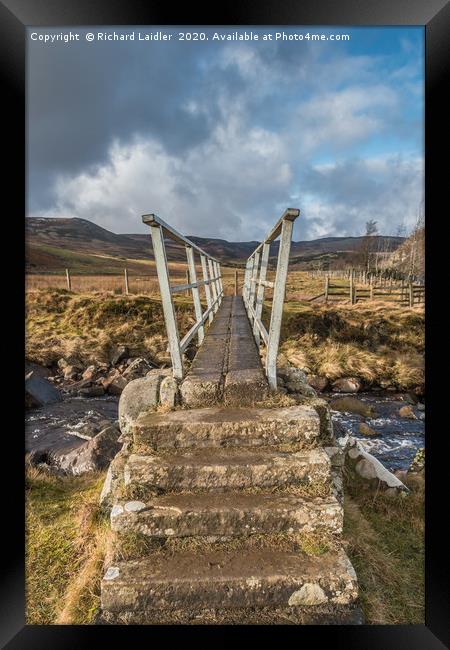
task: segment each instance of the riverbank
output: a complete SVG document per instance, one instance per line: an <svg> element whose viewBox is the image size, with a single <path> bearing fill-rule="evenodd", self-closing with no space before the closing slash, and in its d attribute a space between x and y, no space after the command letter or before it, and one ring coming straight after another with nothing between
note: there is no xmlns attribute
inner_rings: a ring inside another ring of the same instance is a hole
<svg viewBox="0 0 450 650"><path fill-rule="evenodd" d="M425 321L423 305L411 308L384 302L366 302L355 304L313 305L299 301L286 303L281 336L280 352L291 365L303 369L308 375L323 379L323 386L330 388L336 380L347 377L357 378L363 389L382 388L395 391L413 390L420 396L424 396L424 354L425 346L424 337Z"/></svg>
<svg viewBox="0 0 450 650"><path fill-rule="evenodd" d="M336 380L349 377L356 378L364 391L379 388L395 391L413 391L422 398L424 394L424 310L422 306L410 308L389 303L369 302L358 304L313 305L304 301L287 301L285 307L281 339L279 366L290 364L305 371L311 379L329 389ZM57 363L61 358L74 361L84 368L96 363L109 363L119 346L127 345L129 357L143 357L156 366L170 363L161 304L159 299L143 295L122 296L109 293L75 294L62 289L46 289L27 292L27 324L26 355L29 360L43 365L57 372ZM176 304L180 336L184 335L195 322L192 301L188 298L178 298Z"/></svg>
<svg viewBox="0 0 450 650"><path fill-rule="evenodd" d="M97 503L105 474L86 475L82 477L56 477L41 470L30 468L27 473L26 508L27 531L26 552L27 604L27 624L95 624L100 600L100 583L110 531L108 518ZM355 477L348 477L345 486L344 535L347 551L358 575L361 605L367 624L424 624L424 575L423 571L424 549L424 494L423 479L420 474L409 474L405 482L411 491L407 496L387 497L369 490Z"/></svg>

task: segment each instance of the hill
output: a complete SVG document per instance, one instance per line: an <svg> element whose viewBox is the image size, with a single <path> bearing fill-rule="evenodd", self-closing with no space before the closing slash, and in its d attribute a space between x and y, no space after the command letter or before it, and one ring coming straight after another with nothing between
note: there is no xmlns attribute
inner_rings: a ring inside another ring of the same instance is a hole
<svg viewBox="0 0 450 650"><path fill-rule="evenodd" d="M78 273L120 273L125 264L132 270L145 272L145 267L153 257L150 234L116 234L87 220L78 218L26 218L26 270L30 273L50 273L61 272L66 266ZM329 237L315 240L293 242L291 250L292 263L300 268L318 261L335 261L344 260L361 246L362 237ZM188 235L191 240L210 254L228 265L241 267L257 245L257 241L239 242L229 242L222 239L197 237ZM166 240L168 261L186 262L184 247L171 240ZM388 243L393 251L404 241L401 237L380 237L380 246ZM275 241L271 248L271 256L276 255L279 243Z"/></svg>

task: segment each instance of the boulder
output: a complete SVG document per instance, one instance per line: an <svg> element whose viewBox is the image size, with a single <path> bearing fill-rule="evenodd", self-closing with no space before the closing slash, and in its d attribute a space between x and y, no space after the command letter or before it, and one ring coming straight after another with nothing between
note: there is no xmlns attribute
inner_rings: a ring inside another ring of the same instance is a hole
<svg viewBox="0 0 450 650"><path fill-rule="evenodd" d="M129 380L123 376L119 374L117 377L113 378L111 382L109 382L107 388L107 392L112 395L120 395L129 382Z"/></svg>
<svg viewBox="0 0 450 650"><path fill-rule="evenodd" d="M294 393L298 395L301 395L305 397L317 397L317 393L313 387L306 383L301 383L291 384L287 384L287 389L289 393Z"/></svg>
<svg viewBox="0 0 450 650"><path fill-rule="evenodd" d="M305 373L301 369L289 366L285 366L278 369L277 374L285 380L285 382L298 382L307 383L307 377Z"/></svg>
<svg viewBox="0 0 450 650"><path fill-rule="evenodd" d="M82 379L84 380L88 380L93 381L91 380L95 379L98 374L98 370L96 365L91 365L86 368L82 374Z"/></svg>
<svg viewBox="0 0 450 650"><path fill-rule="evenodd" d="M121 445L118 441L120 433L119 429L115 425L111 425L101 431L90 440L76 448L66 453L55 455L54 459L59 469L68 474L78 475L86 472L102 470L106 468L120 449Z"/></svg>
<svg viewBox="0 0 450 650"><path fill-rule="evenodd" d="M160 402L162 406L169 408L173 408L178 402L178 383L171 373L163 379L160 386Z"/></svg>
<svg viewBox="0 0 450 650"><path fill-rule="evenodd" d="M333 399L330 404L330 408L333 410L343 412L353 413L361 415L365 417L369 417L374 415L374 411L372 407L366 404L359 399L350 396L348 397L344 397Z"/></svg>
<svg viewBox="0 0 450 650"><path fill-rule="evenodd" d="M57 388L45 378L40 376L33 371L30 371L25 378L25 398L26 406L30 407L35 406L40 406L60 401L62 398Z"/></svg>
<svg viewBox="0 0 450 650"><path fill-rule="evenodd" d="M127 367L123 372L123 376L129 380L144 376L150 368L150 364L143 358L139 357L130 361Z"/></svg>
<svg viewBox="0 0 450 650"><path fill-rule="evenodd" d="M360 434L366 436L370 437L373 436L377 436L378 434L375 430L365 423L360 423L358 429Z"/></svg>
<svg viewBox="0 0 450 650"><path fill-rule="evenodd" d="M129 353L128 347L124 345L121 345L116 348L113 352L111 356L111 364L114 366L127 357Z"/></svg>
<svg viewBox="0 0 450 650"><path fill-rule="evenodd" d="M332 389L334 392L351 393L355 393L360 391L363 387L361 380L355 377L343 377L345 378L340 378L334 381L332 385Z"/></svg>
<svg viewBox="0 0 450 650"><path fill-rule="evenodd" d="M413 409L411 405L407 405L402 407L399 409L399 414L402 418L417 419Z"/></svg>
<svg viewBox="0 0 450 650"><path fill-rule="evenodd" d="M25 360L25 375L30 374L28 373L33 372L37 375L46 379L48 379L51 377L52 373L50 369L39 364Z"/></svg>
<svg viewBox="0 0 450 650"><path fill-rule="evenodd" d="M321 392L325 391L327 388L329 383L327 378L323 376L315 375L311 375L308 377L308 381L309 385L313 387L316 391Z"/></svg>
<svg viewBox="0 0 450 650"><path fill-rule="evenodd" d="M380 488L393 494L403 492L409 492L409 490L394 474L384 467L382 463L372 455L366 451L361 443L351 436L347 436L338 440L339 444L344 450L346 454L346 461L355 471L360 477L372 483L374 487Z"/></svg>
<svg viewBox="0 0 450 650"><path fill-rule="evenodd" d="M64 379L67 380L77 379L79 374L79 368L73 365L68 365L64 368L63 373Z"/></svg>
<svg viewBox="0 0 450 650"><path fill-rule="evenodd" d="M120 397L118 411L119 425L122 432L128 432L141 412L158 405L159 401L160 386L163 379L171 373L170 369L164 370L152 370L144 377L130 381L124 389Z"/></svg>

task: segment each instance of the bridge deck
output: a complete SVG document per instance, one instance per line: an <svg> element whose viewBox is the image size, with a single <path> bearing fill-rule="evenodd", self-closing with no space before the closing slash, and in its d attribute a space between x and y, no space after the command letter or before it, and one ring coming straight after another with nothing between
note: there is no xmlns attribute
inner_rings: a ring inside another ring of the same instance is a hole
<svg viewBox="0 0 450 650"><path fill-rule="evenodd" d="M222 402L228 405L250 405L265 398L268 391L268 386L242 298L238 296L224 298L186 377L181 386L183 401L191 407L207 406Z"/></svg>

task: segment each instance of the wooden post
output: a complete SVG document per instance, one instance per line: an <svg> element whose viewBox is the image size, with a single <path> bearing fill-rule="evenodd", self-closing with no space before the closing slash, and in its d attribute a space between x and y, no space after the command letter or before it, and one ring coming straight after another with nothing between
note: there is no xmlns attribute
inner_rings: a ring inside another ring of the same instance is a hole
<svg viewBox="0 0 450 650"><path fill-rule="evenodd" d="M68 268L66 268L66 274L67 288L70 292L72 290L71 287L71 280L70 273Z"/></svg>
<svg viewBox="0 0 450 650"><path fill-rule="evenodd" d="M238 294L238 273L237 269L235 269L234 280L234 295L237 296Z"/></svg>
<svg viewBox="0 0 450 650"><path fill-rule="evenodd" d="M413 285L411 281L409 283L409 307L413 307L414 303Z"/></svg>
<svg viewBox="0 0 450 650"><path fill-rule="evenodd" d="M190 281L189 270L186 270L185 276L186 278L186 284L190 284ZM189 289L187 289L185 293L186 296L189 296Z"/></svg>
<svg viewBox="0 0 450 650"><path fill-rule="evenodd" d="M350 272L349 278L349 282L350 300L351 304L354 304L354 294L353 269L351 269Z"/></svg>
<svg viewBox="0 0 450 650"><path fill-rule="evenodd" d="M370 300L373 300L374 296L373 276L374 275L371 275L370 278Z"/></svg>
<svg viewBox="0 0 450 650"><path fill-rule="evenodd" d="M328 301L329 280L329 277L328 274L325 278L325 282L324 295L325 303L329 302Z"/></svg>
<svg viewBox="0 0 450 650"><path fill-rule="evenodd" d="M128 274L127 268L125 268L124 271L125 290L126 295L130 294L129 293L129 289Z"/></svg>

